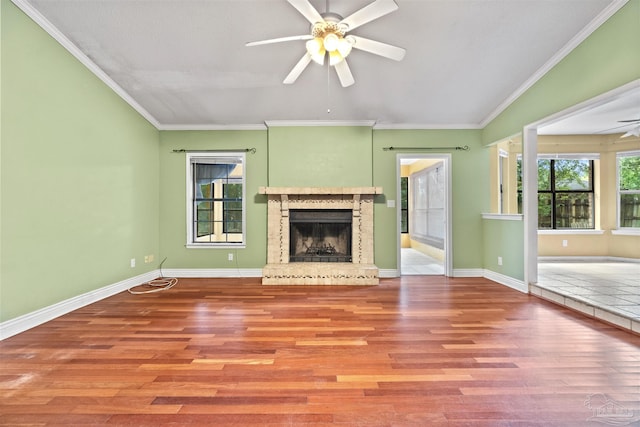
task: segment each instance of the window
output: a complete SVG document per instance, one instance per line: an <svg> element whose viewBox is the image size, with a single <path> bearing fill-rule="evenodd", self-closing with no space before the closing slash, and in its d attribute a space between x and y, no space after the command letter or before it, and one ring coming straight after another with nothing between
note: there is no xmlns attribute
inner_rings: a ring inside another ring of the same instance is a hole
<svg viewBox="0 0 640 427"><path fill-rule="evenodd" d="M499 213L505 213L507 210L504 191L505 187L505 176L507 172L508 168L508 152L502 149L499 149L498 177L499 183L499 194L498 209Z"/></svg>
<svg viewBox="0 0 640 427"><path fill-rule="evenodd" d="M401 177L401 233L408 233L409 218L408 199L409 190L408 185L408 177Z"/></svg>
<svg viewBox="0 0 640 427"><path fill-rule="evenodd" d="M622 152L617 154L618 198L618 222L619 220L618 228L640 228L640 151L634 152Z"/></svg>
<svg viewBox="0 0 640 427"><path fill-rule="evenodd" d="M228 153L221 154L209 153L188 153L187 158L188 179L187 226L187 247L243 246L245 241L245 215L244 168L245 158L244 154Z"/></svg>
<svg viewBox="0 0 640 427"><path fill-rule="evenodd" d="M417 241L442 249L444 248L445 224L445 216L444 170L442 162L411 175L411 212L410 216L411 222L411 238Z"/></svg>
<svg viewBox="0 0 640 427"><path fill-rule="evenodd" d="M594 229L594 161L592 155L553 155L553 156L538 156L538 229ZM521 159L518 159L518 212L522 213L522 188Z"/></svg>

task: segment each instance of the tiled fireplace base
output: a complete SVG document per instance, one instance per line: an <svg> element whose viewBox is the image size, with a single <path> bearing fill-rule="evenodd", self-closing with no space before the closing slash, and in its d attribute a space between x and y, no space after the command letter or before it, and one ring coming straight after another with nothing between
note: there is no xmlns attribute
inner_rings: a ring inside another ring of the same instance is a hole
<svg viewBox="0 0 640 427"><path fill-rule="evenodd" d="M270 285L377 285L379 281L379 269L374 265L373 238L373 199L376 194L382 194L382 187L261 187L259 193L268 195L268 243L267 264L263 269L262 284ZM329 209L352 210L352 240L351 252L352 262L289 262L289 214L291 209Z"/></svg>
<svg viewBox="0 0 640 427"><path fill-rule="evenodd" d="M311 262L304 263L276 264L268 264L263 269L262 285L268 285L375 285L379 284L378 269L374 264L367 264Z"/></svg>

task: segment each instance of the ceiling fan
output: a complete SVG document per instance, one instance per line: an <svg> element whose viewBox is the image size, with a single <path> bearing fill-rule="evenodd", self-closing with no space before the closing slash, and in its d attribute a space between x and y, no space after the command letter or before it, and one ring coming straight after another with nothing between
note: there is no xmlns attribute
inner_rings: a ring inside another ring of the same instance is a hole
<svg viewBox="0 0 640 427"><path fill-rule="evenodd" d="M624 120L617 121L620 123L626 123L624 124L634 123L639 124L621 136L621 138L623 138L631 136L640 137L640 118L636 119Z"/></svg>
<svg viewBox="0 0 640 427"><path fill-rule="evenodd" d="M326 13L319 13L308 0L286 0L294 7L312 24L310 34L284 37L247 43L246 46L254 46L291 41L306 40L306 52L283 81L284 84L293 84L309 64L313 61L323 66L325 57L329 57L329 66L333 66L343 87L354 85L355 81L346 60L353 48L398 61L402 60L406 53L405 49L351 34L352 30L392 12L399 8L394 0L376 0L345 18L335 13L329 12L329 0L326 0Z"/></svg>

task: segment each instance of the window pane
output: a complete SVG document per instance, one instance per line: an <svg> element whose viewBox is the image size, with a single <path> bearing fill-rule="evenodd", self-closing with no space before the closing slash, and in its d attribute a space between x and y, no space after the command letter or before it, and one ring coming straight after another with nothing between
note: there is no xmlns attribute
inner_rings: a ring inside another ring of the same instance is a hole
<svg viewBox="0 0 640 427"><path fill-rule="evenodd" d="M559 159L554 161L555 185L555 190L591 190L591 160L584 160Z"/></svg>
<svg viewBox="0 0 640 427"><path fill-rule="evenodd" d="M401 180L401 209L407 209L408 207L408 178L406 177L402 177Z"/></svg>
<svg viewBox="0 0 640 427"><path fill-rule="evenodd" d="M556 228L593 228L593 197L592 193L558 193L556 196Z"/></svg>
<svg viewBox="0 0 640 427"><path fill-rule="evenodd" d="M538 159L538 191L547 191L551 190L551 160L545 159Z"/></svg>
<svg viewBox="0 0 640 427"><path fill-rule="evenodd" d="M552 195L548 193L538 193L538 229L552 229Z"/></svg>
<svg viewBox="0 0 640 427"><path fill-rule="evenodd" d="M403 209L401 212L401 233L408 233L408 210Z"/></svg>
<svg viewBox="0 0 640 427"><path fill-rule="evenodd" d="M640 194L620 194L620 227L640 227Z"/></svg>
<svg viewBox="0 0 640 427"><path fill-rule="evenodd" d="M640 156L626 156L618 159L619 163L620 185L620 190L640 190Z"/></svg>
<svg viewBox="0 0 640 427"><path fill-rule="evenodd" d="M191 172L190 177L193 190L193 198L190 202L189 243L244 243L244 228L243 219L244 203L243 199L244 155L235 155L198 153L190 156Z"/></svg>

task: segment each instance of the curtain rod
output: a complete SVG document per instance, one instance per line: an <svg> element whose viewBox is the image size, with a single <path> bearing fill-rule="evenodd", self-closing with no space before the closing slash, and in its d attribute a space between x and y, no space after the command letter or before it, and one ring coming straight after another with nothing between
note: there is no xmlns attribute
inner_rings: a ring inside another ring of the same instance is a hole
<svg viewBox="0 0 640 427"><path fill-rule="evenodd" d="M179 149L175 149L171 151L174 153L184 153L205 152L236 152L240 151L249 152L252 154L256 154L256 148L245 148L241 149L228 149L206 150L195 150Z"/></svg>
<svg viewBox="0 0 640 427"><path fill-rule="evenodd" d="M405 150L409 151L416 150L451 150L449 149L460 151L468 151L470 150L469 146L465 145L466 146L444 147L392 147L394 146L388 147L383 147L383 151Z"/></svg>

